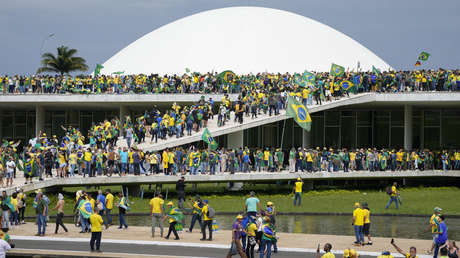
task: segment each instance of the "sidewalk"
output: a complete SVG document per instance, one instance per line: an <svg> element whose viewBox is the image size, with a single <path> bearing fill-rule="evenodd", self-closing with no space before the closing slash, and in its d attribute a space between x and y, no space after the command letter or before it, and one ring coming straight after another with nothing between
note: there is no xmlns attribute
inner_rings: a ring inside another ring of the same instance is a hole
<svg viewBox="0 0 460 258"><path fill-rule="evenodd" d="M178 241L173 240L173 236L168 240L159 237L159 228L156 228L156 234L155 238L151 238L151 227L130 227L126 230L121 230L115 225L102 232L102 243L106 242L140 244L160 244L178 246L198 246L220 248L230 247L231 238L231 231L225 230L221 230L213 235L213 241L200 241L201 235L198 230L192 233L183 232L178 235L182 238ZM363 254L371 252L374 253L380 253L385 250L395 252L394 248L390 245L391 238L383 238L377 237L373 238L373 246L353 247L354 236L319 235L309 234L285 233L277 233L279 238L278 242L279 250L307 252L315 252L318 244L331 243L335 251L343 250L347 248L352 248ZM46 237L34 237L37 227L32 223L30 223L12 228L9 233L12 239L42 240L71 241L81 242L87 240L89 243L90 233L79 233L80 229L70 224L65 225L69 229L68 233L63 232L61 228L59 234L54 234L55 225L53 221L48 224ZM406 239L395 239L399 247L406 251L412 246L416 247L419 254L424 254L431 246L432 240ZM165 236L167 232L167 228L165 228Z"/></svg>

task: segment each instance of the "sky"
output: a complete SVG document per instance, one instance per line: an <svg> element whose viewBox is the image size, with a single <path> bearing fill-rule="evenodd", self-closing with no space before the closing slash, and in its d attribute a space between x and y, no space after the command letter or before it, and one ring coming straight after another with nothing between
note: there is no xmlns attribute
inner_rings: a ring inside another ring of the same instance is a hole
<svg viewBox="0 0 460 258"><path fill-rule="evenodd" d="M351 37L369 49L388 63L395 69L413 69L416 60L422 50L431 54L430 59L420 68L433 69L441 67L449 69L460 69L460 0L454 0L335 0L255 0L251 1L229 0L80 0L76 1L64 0L16 0L3 2L0 11L0 74L33 74L39 66L41 52L55 52L57 47L65 45L78 50L78 55L84 58L92 71L97 63L103 63L127 45L146 34L162 26L181 18L207 10L236 6L258 6L279 9L299 14L319 21ZM50 38L46 38L51 34L55 35Z"/></svg>

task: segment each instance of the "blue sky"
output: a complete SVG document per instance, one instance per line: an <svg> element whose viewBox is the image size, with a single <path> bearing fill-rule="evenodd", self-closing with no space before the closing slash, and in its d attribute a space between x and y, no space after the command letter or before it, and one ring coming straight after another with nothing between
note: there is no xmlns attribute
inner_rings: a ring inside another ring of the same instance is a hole
<svg viewBox="0 0 460 258"><path fill-rule="evenodd" d="M102 63L133 41L159 27L180 18L206 10L235 6L260 6L285 10L309 17L331 26L356 40L378 55L396 69L412 69L419 53L424 50L432 54L431 59L420 68L460 68L460 0L454 0L384 0L380 1L368 0L330 0L326 1L300 0L263 0L245 1L223 0L80 0L76 1L62 0L16 0L3 2L0 11L0 74L30 74L35 72L40 62L40 48L45 37L52 33L56 35L45 42L43 52L54 51L59 45L66 45L79 51L79 55L85 58L91 69L98 63Z"/></svg>

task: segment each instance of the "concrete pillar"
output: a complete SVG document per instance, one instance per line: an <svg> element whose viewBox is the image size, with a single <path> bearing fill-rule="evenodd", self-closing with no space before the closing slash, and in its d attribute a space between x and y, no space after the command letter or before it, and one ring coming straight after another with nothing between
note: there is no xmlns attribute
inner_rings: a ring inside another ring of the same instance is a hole
<svg viewBox="0 0 460 258"><path fill-rule="evenodd" d="M309 148L313 147L311 145L311 131L309 132L305 130L302 130L302 147L305 148Z"/></svg>
<svg viewBox="0 0 460 258"><path fill-rule="evenodd" d="M227 137L227 148L233 148L231 149L243 147L244 140L243 137L244 135L243 130L241 130L236 132L228 134Z"/></svg>
<svg viewBox="0 0 460 258"><path fill-rule="evenodd" d="M244 134L243 130L241 130L227 135L227 148L232 149L243 147L244 141ZM239 191L243 188L243 183L241 182L231 182L227 184L227 189L231 191Z"/></svg>
<svg viewBox="0 0 460 258"><path fill-rule="evenodd" d="M36 105L35 108L35 120L36 118L35 125L35 136L39 136L38 135L40 131L44 132L45 128L45 116L46 112L43 106L39 105Z"/></svg>
<svg viewBox="0 0 460 258"><path fill-rule="evenodd" d="M404 147L407 151L412 149L412 141L413 135L412 137L413 125L413 107L410 105L405 105L404 108Z"/></svg>

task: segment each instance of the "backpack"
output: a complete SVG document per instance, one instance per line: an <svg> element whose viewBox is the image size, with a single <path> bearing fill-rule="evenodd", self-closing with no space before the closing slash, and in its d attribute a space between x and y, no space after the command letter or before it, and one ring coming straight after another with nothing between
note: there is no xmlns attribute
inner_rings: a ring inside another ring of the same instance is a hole
<svg viewBox="0 0 460 258"><path fill-rule="evenodd" d="M387 187L386 192L389 196L390 195L392 194L392 189L389 185L389 187Z"/></svg>
<svg viewBox="0 0 460 258"><path fill-rule="evenodd" d="M215 210L211 207L208 206L207 214L206 215L207 217L212 219L213 218L215 217Z"/></svg>

